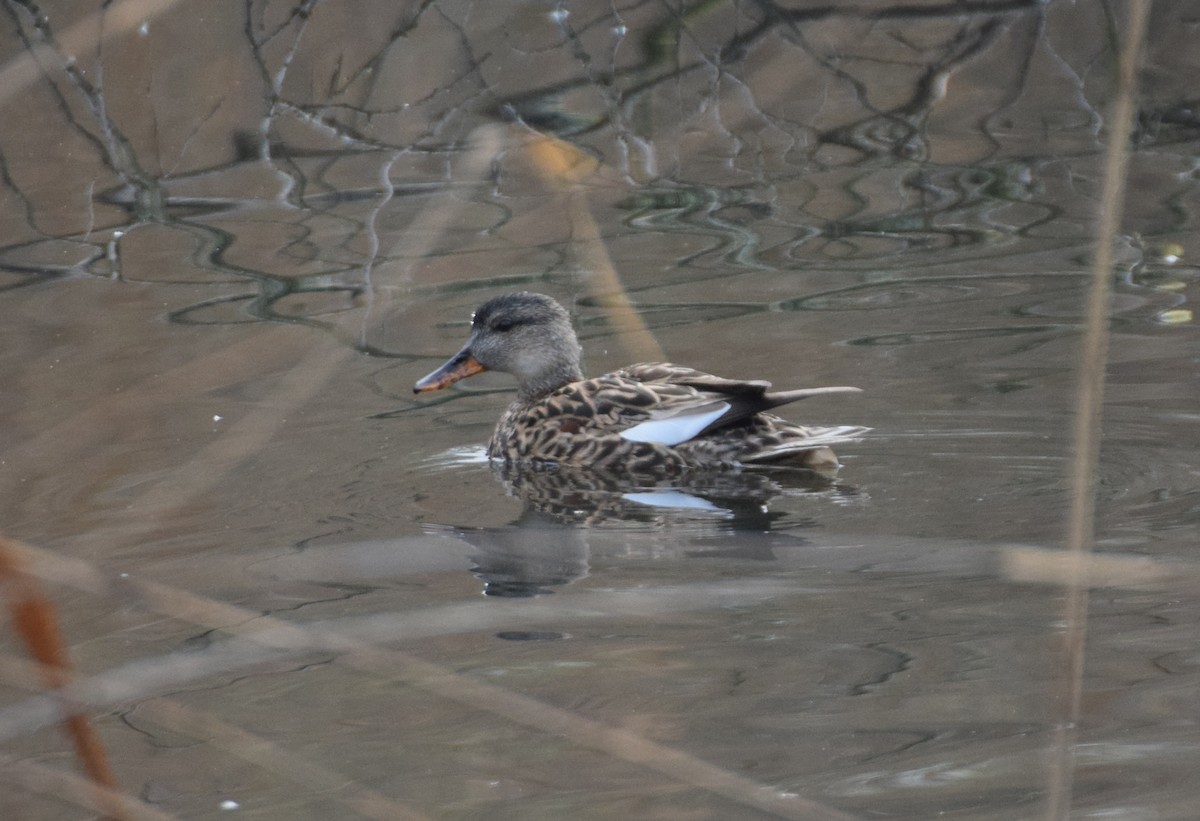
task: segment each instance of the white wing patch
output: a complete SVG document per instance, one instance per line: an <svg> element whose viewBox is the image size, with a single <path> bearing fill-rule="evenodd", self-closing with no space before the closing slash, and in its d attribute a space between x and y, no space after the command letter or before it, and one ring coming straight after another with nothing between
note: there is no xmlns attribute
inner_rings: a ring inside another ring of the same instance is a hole
<svg viewBox="0 0 1200 821"><path fill-rule="evenodd" d="M730 408L728 401L702 404L665 417L651 419L626 429L619 434L623 439L636 442L650 442L673 446L692 439L710 424L726 413Z"/></svg>
<svg viewBox="0 0 1200 821"><path fill-rule="evenodd" d="M633 492L622 494L622 498L640 504L658 508L685 509L708 512L726 516L733 516L732 512L718 506L707 500L682 491L673 491L657 490L644 492Z"/></svg>

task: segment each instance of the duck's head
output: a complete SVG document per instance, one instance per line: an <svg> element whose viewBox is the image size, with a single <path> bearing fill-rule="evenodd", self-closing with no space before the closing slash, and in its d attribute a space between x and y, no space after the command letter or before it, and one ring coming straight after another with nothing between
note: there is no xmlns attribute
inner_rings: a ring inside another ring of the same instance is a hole
<svg viewBox="0 0 1200 821"><path fill-rule="evenodd" d="M415 393L438 390L462 379L487 370L510 373L518 380L520 398L534 398L565 384L582 378L580 363L581 349L565 309L552 298L537 293L521 292L496 297L486 302L474 312L469 340L461 350L440 367L417 382L414 387Z"/></svg>

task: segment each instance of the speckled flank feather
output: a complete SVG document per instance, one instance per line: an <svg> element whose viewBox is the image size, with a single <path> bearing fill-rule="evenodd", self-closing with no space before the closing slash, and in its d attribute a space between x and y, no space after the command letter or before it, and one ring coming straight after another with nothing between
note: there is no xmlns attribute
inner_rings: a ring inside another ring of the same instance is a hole
<svg viewBox="0 0 1200 821"><path fill-rule="evenodd" d="M764 411L808 396L858 391L854 388L824 388L769 393L770 382L727 379L668 363L641 363L595 378L581 378L578 344L564 309L548 297L524 293L495 298L476 311L471 338L457 356L416 384L419 391L441 386L457 378L446 370L470 358L486 368L515 373L521 383L517 400L502 414L488 447L488 457L507 462L557 463L611 472L650 475L679 472L691 468L733 468L741 465L788 463L818 468L837 465L829 446L854 440L867 430L860 427L804 427ZM621 435L638 425L655 419L656 425L647 426L656 438L680 416L692 419L691 428L704 427L684 440L669 444L660 441L632 441ZM546 372L578 377L547 379Z"/></svg>
<svg viewBox="0 0 1200 821"><path fill-rule="evenodd" d="M711 375L665 363L635 365L606 375L566 385L534 401L513 403L500 419L487 450L490 457L503 460L555 462L637 474L678 471L690 466L725 467L784 460L817 448L848 441L863 433L863 428L804 427L762 412L676 445L628 441L619 434L658 413L697 403L708 403L725 393L695 387ZM751 386L760 398L767 383L741 383L724 380L726 389L736 391Z"/></svg>

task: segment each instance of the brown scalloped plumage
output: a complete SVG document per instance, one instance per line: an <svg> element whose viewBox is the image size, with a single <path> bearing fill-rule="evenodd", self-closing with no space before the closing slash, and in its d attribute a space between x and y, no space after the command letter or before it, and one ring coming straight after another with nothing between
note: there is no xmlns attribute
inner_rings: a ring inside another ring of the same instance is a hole
<svg viewBox="0 0 1200 821"><path fill-rule="evenodd" d="M770 382L727 379L669 363L642 363L594 378L584 378L580 366L580 348L566 312L556 301L540 294L516 293L491 299L475 312L469 340L459 353L415 385L416 392L435 390L485 369L511 373L518 379L518 396L501 417L487 449L489 457L508 462L558 463L611 472L657 475L697 468L732 468L744 465L783 464L827 470L838 463L829 446L857 439L867 429L853 426L809 427L795 424L765 411L810 396L858 391L845 387L769 392Z"/></svg>

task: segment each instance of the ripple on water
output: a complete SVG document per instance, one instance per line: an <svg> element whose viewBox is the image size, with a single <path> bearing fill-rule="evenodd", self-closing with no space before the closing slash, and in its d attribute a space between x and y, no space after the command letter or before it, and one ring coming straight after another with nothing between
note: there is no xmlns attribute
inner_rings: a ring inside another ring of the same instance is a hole
<svg viewBox="0 0 1200 821"><path fill-rule="evenodd" d="M486 448L482 443L477 445L455 446L425 458L422 463L424 467L436 471L446 471L459 469L467 466L484 465L489 463Z"/></svg>
<svg viewBox="0 0 1200 821"><path fill-rule="evenodd" d="M815 310L821 311L873 310L953 303L974 300L989 300L1014 296L1030 292L1039 283L1028 275L987 277L977 276L894 279L865 283L775 303L774 309L784 311ZM1077 278L1071 278L1074 285Z"/></svg>
<svg viewBox="0 0 1200 821"><path fill-rule="evenodd" d="M995 307L988 312L1011 316L1082 320L1085 303L1082 293L1087 281L1083 273L1040 273L908 278L894 278L858 284L776 303L772 308L782 311L853 311L907 309L978 301ZM1144 313L1149 317L1156 317L1179 301L1178 295L1155 288L1144 288L1135 292L1125 291L1112 295L1112 312L1117 316Z"/></svg>
<svg viewBox="0 0 1200 821"><path fill-rule="evenodd" d="M855 488L834 477L803 470L764 471L760 470L706 472L654 479L551 467L521 469L490 463L483 445L455 446L421 459L419 471L431 477L438 476L474 486L477 494L493 482L497 497L517 498L523 505L525 521L573 527L600 527L625 530L657 530L668 526L675 533L698 533L781 530L810 526L815 504L846 505L864 498ZM458 527L476 527L475 509L459 511L457 520L437 519L441 524Z"/></svg>
<svg viewBox="0 0 1200 821"><path fill-rule="evenodd" d="M1007 325L1003 326L936 329L917 332L902 332L856 337L837 343L844 345L879 346L929 343L964 342L995 338L1040 335L1046 339L1075 331L1076 325L1056 324L1040 324L1036 325Z"/></svg>

